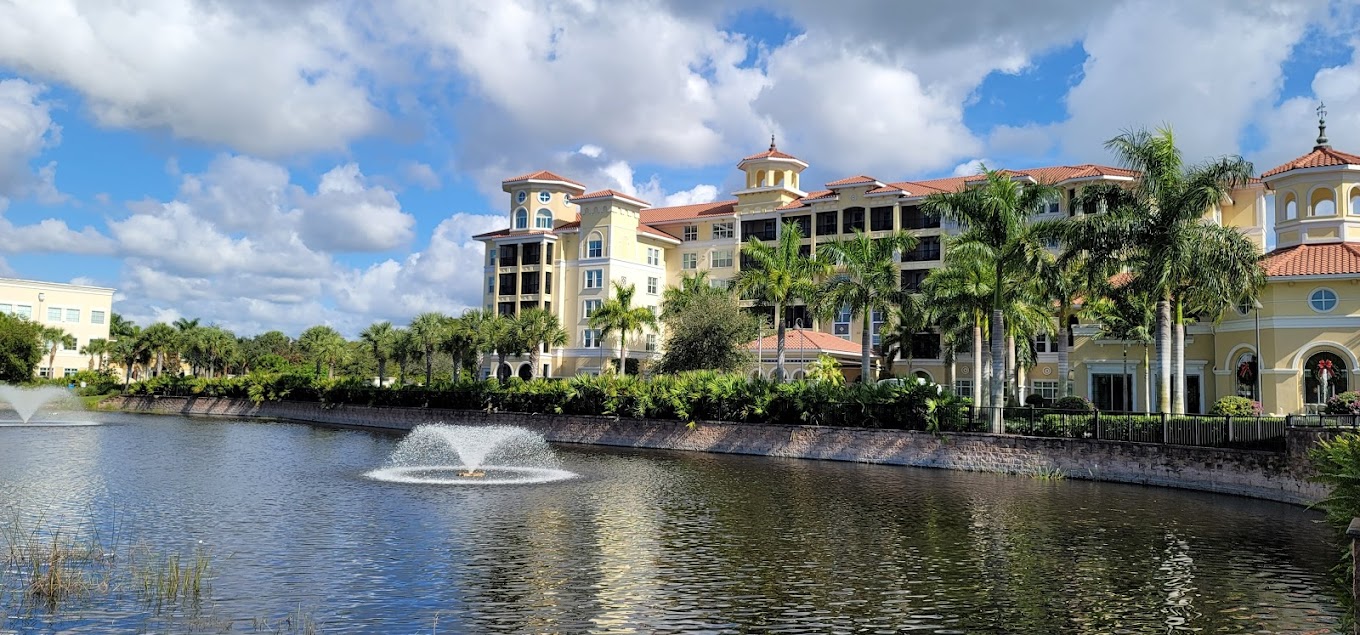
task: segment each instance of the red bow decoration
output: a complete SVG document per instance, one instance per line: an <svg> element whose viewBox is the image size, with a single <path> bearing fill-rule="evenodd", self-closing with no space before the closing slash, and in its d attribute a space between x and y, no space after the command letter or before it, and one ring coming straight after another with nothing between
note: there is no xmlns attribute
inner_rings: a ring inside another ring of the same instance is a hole
<svg viewBox="0 0 1360 635"><path fill-rule="evenodd" d="M1253 380L1254 376L1254 370L1252 362L1242 362L1237 370L1238 378L1244 382L1249 382Z"/></svg>

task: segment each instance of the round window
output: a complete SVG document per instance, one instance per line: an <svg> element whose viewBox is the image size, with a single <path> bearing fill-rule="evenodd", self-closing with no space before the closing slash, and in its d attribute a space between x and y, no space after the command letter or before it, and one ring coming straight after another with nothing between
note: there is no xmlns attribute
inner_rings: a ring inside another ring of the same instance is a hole
<svg viewBox="0 0 1360 635"><path fill-rule="evenodd" d="M1324 288L1315 290L1310 296L1309 299L1310 306L1316 311L1321 312L1329 312L1335 308L1338 303L1338 297L1336 293L1330 289Z"/></svg>
<svg viewBox="0 0 1360 635"><path fill-rule="evenodd" d="M1244 300L1237 305L1236 310L1242 315L1248 315L1253 307L1252 302Z"/></svg>
<svg viewBox="0 0 1360 635"><path fill-rule="evenodd" d="M538 193L538 199L540 203L546 204L551 201L552 194L546 191L542 191Z"/></svg>
<svg viewBox="0 0 1360 635"><path fill-rule="evenodd" d="M563 196L563 200L564 204L570 204L571 202L571 198L570 194L564 194Z"/></svg>
<svg viewBox="0 0 1360 635"><path fill-rule="evenodd" d="M523 191L519 191L516 195L516 203L523 203L527 198L527 192Z"/></svg>

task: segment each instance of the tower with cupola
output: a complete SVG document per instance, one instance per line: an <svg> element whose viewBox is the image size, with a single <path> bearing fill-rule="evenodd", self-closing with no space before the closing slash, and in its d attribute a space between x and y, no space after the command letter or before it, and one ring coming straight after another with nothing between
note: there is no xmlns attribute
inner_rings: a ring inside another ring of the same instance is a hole
<svg viewBox="0 0 1360 635"><path fill-rule="evenodd" d="M738 214L769 212L806 195L800 187L800 174L809 166L806 162L779 150L772 134L770 146L767 151L744 158L738 165L744 176L744 187L733 194L737 197L736 209Z"/></svg>
<svg viewBox="0 0 1360 635"><path fill-rule="evenodd" d="M1261 179L1274 193L1275 228L1278 248L1284 248L1304 244L1319 244L1343 242L1360 242L1360 156L1331 148L1326 135L1326 109L1319 105L1318 136L1311 152L1264 173Z"/></svg>

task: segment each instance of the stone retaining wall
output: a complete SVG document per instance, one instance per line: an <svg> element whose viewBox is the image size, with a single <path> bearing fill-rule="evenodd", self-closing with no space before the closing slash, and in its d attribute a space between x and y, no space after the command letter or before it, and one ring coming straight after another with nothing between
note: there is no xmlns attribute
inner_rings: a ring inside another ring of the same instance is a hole
<svg viewBox="0 0 1360 635"><path fill-rule="evenodd" d="M253 403L242 399L163 397L114 397L102 405L128 412L274 418L323 424L406 431L421 423L438 422L467 425L510 424L535 430L555 442L848 461L1007 473L1061 472L1069 478L1131 483L1219 492L1299 504L1313 503L1327 493L1323 487L1308 481L1307 448L1326 432L1290 429L1286 453L1072 439L1060 439L983 434L945 434L839 427L767 425L701 422L692 427L675 421L406 408L394 408L294 402Z"/></svg>

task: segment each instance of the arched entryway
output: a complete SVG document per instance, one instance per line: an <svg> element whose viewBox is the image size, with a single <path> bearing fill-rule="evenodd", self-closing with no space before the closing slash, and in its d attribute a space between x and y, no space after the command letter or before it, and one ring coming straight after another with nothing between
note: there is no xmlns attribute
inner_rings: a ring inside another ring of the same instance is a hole
<svg viewBox="0 0 1360 635"><path fill-rule="evenodd" d="M532 378L532 367L528 362L521 364L517 373L518 377L524 380L528 380Z"/></svg>
<svg viewBox="0 0 1360 635"><path fill-rule="evenodd" d="M508 380L513 375L513 370L509 364L502 364L498 367L497 374L497 378L502 381Z"/></svg>
<svg viewBox="0 0 1360 635"><path fill-rule="evenodd" d="M1349 390L1349 369L1344 358L1330 351L1323 350L1312 353L1303 364L1303 402L1307 404L1323 404L1333 396Z"/></svg>

